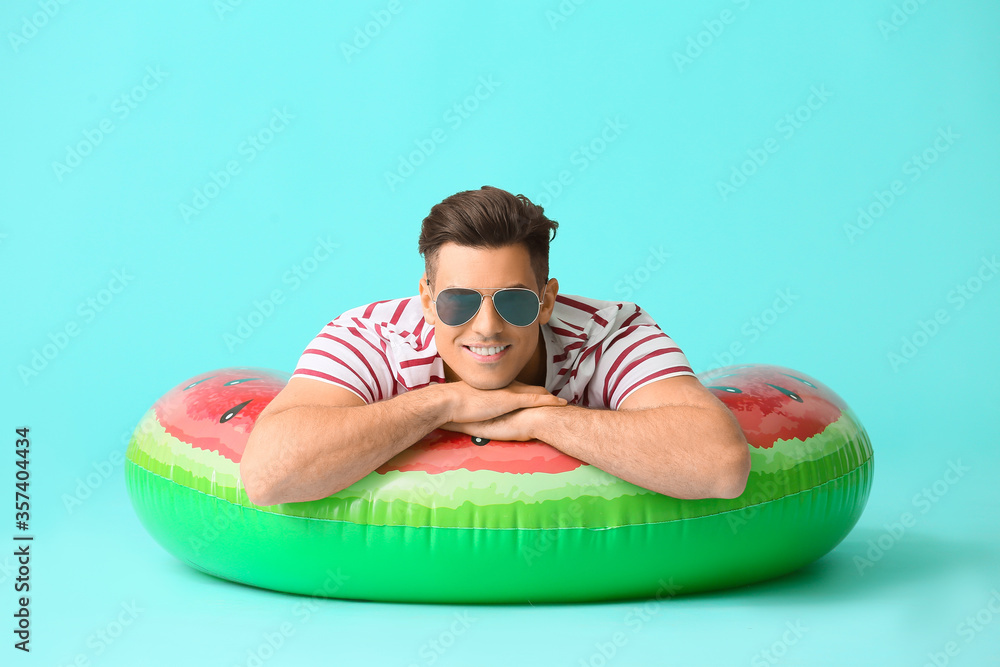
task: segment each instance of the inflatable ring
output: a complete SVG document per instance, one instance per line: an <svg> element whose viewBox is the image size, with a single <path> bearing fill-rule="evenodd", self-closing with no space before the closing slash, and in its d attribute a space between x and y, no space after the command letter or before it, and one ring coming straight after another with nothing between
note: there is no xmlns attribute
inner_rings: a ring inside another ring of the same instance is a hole
<svg viewBox="0 0 1000 667"><path fill-rule="evenodd" d="M227 368L205 373L175 386L144 415L129 442L125 467L127 490L141 523L167 551L193 567L222 579L291 593L364 600L461 603L594 601L684 594L747 584L789 573L828 553L850 532L865 507L872 482L873 456L870 441L858 418L838 396L815 379L787 368L751 364L717 369L697 376L735 415L749 442L753 465L744 494L734 499L677 499L635 486L540 442L495 442L437 429L348 488L321 500L261 507L249 502L240 480L238 463L257 416L290 378L287 373L257 368Z"/></svg>

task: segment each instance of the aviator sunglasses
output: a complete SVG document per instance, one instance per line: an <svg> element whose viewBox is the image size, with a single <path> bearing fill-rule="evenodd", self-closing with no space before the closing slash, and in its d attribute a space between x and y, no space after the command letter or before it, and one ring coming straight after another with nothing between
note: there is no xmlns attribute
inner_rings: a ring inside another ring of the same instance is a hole
<svg viewBox="0 0 1000 667"><path fill-rule="evenodd" d="M491 298L494 306L502 318L513 326L526 327L532 324L538 317L542 303L531 289L514 287L497 289L492 295L484 295L476 289L451 287L440 291L436 299L432 299L438 320L445 325L456 327L469 322L478 312L485 297Z"/></svg>

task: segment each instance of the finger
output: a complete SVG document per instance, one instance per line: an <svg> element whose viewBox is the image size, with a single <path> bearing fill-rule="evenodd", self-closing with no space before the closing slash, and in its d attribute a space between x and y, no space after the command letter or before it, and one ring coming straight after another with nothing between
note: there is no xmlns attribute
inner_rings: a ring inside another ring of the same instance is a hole
<svg viewBox="0 0 1000 667"><path fill-rule="evenodd" d="M558 406L565 405L569 402L565 399L548 393L546 394L529 394L524 397L525 405L531 406L548 405Z"/></svg>

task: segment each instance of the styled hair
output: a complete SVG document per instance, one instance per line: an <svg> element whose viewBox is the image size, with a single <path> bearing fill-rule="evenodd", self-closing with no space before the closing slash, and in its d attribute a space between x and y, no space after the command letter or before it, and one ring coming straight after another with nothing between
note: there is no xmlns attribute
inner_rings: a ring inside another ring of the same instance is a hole
<svg viewBox="0 0 1000 667"><path fill-rule="evenodd" d="M531 266L540 291L548 281L548 260L550 240L555 238L558 223L547 218L542 207L534 204L522 194L514 195L504 190L489 186L483 186L478 190L467 190L452 195L432 207L429 215L423 220L418 245L419 253L423 256L428 280L434 283L440 246L449 241L462 246L493 249L520 243L525 245L529 253Z"/></svg>

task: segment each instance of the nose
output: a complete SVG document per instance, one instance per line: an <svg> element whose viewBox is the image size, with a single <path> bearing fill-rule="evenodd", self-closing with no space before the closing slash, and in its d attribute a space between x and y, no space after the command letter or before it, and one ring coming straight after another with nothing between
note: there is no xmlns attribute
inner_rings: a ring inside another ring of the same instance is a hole
<svg viewBox="0 0 1000 667"><path fill-rule="evenodd" d="M502 331L504 327L505 321L495 309L491 295L485 295L479 310L471 322L472 329L483 338L488 338Z"/></svg>

